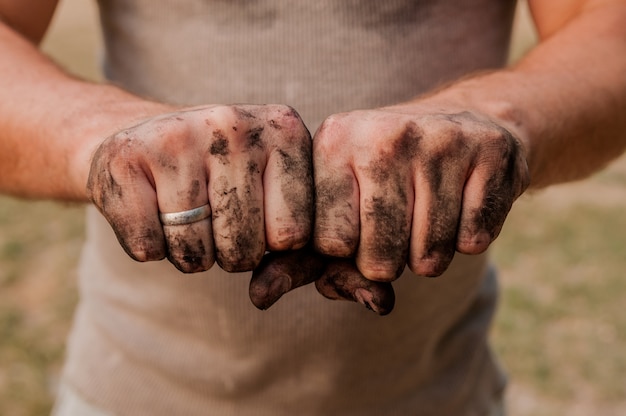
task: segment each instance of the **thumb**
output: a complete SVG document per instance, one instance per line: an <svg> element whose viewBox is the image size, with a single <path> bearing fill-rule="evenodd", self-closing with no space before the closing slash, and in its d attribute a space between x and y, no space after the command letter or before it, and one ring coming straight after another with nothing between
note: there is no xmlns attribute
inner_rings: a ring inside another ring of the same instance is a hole
<svg viewBox="0 0 626 416"><path fill-rule="evenodd" d="M257 308L265 310L275 303L281 296L289 291L313 282L321 276L326 266L326 260L309 246L302 249L277 252L271 252L265 255L259 265L253 272L249 288L249 295L252 302Z"/></svg>
<svg viewBox="0 0 626 416"><path fill-rule="evenodd" d="M329 263L323 274L319 279L315 281L316 288L320 294L330 299L351 300L362 304L368 309L373 311L381 316L389 314L393 309L395 304L395 294L391 282L385 282L373 281L366 278L361 274L352 260L337 259Z"/></svg>
<svg viewBox="0 0 626 416"><path fill-rule="evenodd" d="M395 303L395 295L391 283L372 281L365 278L358 270L353 260L337 259L327 257L315 252L310 245L300 250L277 252L273 252L266 254L260 264L253 272L249 288L249 295L252 302L257 308L264 310L269 308L284 294L297 288L314 282L319 293L329 299L336 300L348 300L360 303L381 316L391 312Z"/></svg>

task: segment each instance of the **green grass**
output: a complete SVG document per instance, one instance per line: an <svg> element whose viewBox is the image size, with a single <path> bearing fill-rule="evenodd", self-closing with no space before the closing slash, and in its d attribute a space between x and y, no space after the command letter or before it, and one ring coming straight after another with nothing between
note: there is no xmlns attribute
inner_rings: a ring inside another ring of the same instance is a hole
<svg viewBox="0 0 626 416"><path fill-rule="evenodd" d="M77 301L75 268L83 238L83 208L46 202L21 201L6 197L0 197L0 415L43 415L49 412L63 357L65 339L68 333L72 312Z"/></svg>
<svg viewBox="0 0 626 416"><path fill-rule="evenodd" d="M581 193L577 201L567 205L565 209L551 208L549 203L531 198L520 201L509 217L505 229L494 247L493 255L501 270L503 293L493 337L496 348L515 383L530 386L537 393L566 405L577 403L581 389L605 407L623 406L626 396L626 353L626 316L623 312L626 304L626 281L624 277L624 261L626 257L626 214L626 194L621 204L603 204L601 195ZM626 191L626 179L620 172L608 171L593 178L590 183L606 184L609 177L611 186Z"/></svg>

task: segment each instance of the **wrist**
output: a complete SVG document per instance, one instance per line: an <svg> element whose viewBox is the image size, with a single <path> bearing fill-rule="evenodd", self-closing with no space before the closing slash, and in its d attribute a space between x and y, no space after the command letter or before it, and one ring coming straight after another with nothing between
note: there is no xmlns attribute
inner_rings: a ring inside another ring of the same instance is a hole
<svg viewBox="0 0 626 416"><path fill-rule="evenodd" d="M520 104L519 90L508 86L520 84L511 71L504 70L477 76L463 80L425 96L419 97L407 105L416 107L419 112L437 112L447 114L469 112L480 118L487 120L505 129L515 137L521 146L525 158L530 167L533 154L531 145L530 116Z"/></svg>

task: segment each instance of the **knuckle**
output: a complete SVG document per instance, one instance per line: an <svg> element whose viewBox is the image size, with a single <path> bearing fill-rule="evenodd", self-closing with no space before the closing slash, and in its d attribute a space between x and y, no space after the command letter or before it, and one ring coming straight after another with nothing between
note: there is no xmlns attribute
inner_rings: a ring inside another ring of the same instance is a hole
<svg viewBox="0 0 626 416"><path fill-rule="evenodd" d="M335 141L339 141L345 135L346 131L345 125L346 114L333 114L325 119L320 126L315 136L315 140L321 145L331 145Z"/></svg>
<svg viewBox="0 0 626 416"><path fill-rule="evenodd" d="M308 227L303 227L296 223L293 227L284 227L276 231L276 233L267 236L267 249L273 251L279 251L300 249L305 246L309 239L309 232Z"/></svg>
<svg viewBox="0 0 626 416"><path fill-rule="evenodd" d="M317 251L325 255L342 258L348 258L353 256L356 250L357 243L355 240L348 237L341 238L321 235L317 235L314 239L314 246Z"/></svg>
<svg viewBox="0 0 626 416"><path fill-rule="evenodd" d="M273 111L268 117L267 123L273 136L294 143L310 142L311 138L310 134L297 112L289 106L280 106L280 108Z"/></svg>

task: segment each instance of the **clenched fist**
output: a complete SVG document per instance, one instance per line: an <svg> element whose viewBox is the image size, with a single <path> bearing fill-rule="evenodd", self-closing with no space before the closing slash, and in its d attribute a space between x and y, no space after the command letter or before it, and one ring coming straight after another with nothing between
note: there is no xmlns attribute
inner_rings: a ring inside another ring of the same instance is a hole
<svg viewBox="0 0 626 416"><path fill-rule="evenodd" d="M405 105L372 110L366 110L334 115L326 120L315 135L313 150L316 193L316 217L313 242L316 250L322 254L338 257L355 257L358 269L369 280L390 281L398 277L406 265L417 275L438 276L446 270L456 251L468 254L482 253L497 236L512 205L529 184L528 168L522 147L513 135L503 127L479 113L438 111L419 105Z"/></svg>
<svg viewBox="0 0 626 416"><path fill-rule="evenodd" d="M407 264L416 275L437 276L446 270L456 251L468 254L480 254L496 238L515 199L520 196L529 184L529 175L523 148L512 134L494 121L477 113L434 111L430 108L407 105L333 115L325 121L315 135L313 143L316 200L313 245L296 252L274 253L266 258L254 273L250 288L251 298L257 307L266 308L287 291L314 281L319 292L328 298L358 301L382 316L394 308L395 296L390 282L399 276Z"/></svg>
<svg viewBox="0 0 626 416"><path fill-rule="evenodd" d="M133 258L140 261L160 260L166 257L182 272L197 272L209 269L216 261L224 270L232 272L252 270L259 264L266 250L301 249L310 238L313 214L313 191L311 159L311 138L299 115L290 107L279 105L260 106L211 106L186 109L152 118L114 134L101 144L93 156L87 187L91 199L110 223L125 251ZM207 214L183 224L162 223L159 214L183 212L209 204Z"/></svg>

